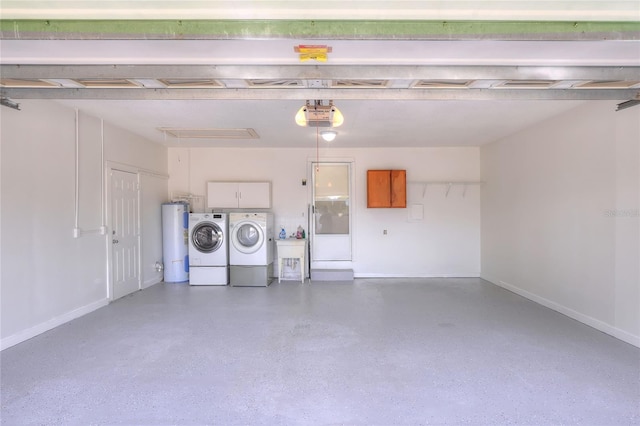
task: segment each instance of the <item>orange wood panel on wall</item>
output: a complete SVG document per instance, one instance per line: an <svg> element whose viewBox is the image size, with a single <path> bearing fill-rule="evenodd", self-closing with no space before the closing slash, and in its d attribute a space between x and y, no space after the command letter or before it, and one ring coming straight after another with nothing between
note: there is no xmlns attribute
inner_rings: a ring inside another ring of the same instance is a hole
<svg viewBox="0 0 640 426"><path fill-rule="evenodd" d="M391 208L406 208L406 170L391 170Z"/></svg>
<svg viewBox="0 0 640 426"><path fill-rule="evenodd" d="M406 208L406 170L367 170L367 208Z"/></svg>

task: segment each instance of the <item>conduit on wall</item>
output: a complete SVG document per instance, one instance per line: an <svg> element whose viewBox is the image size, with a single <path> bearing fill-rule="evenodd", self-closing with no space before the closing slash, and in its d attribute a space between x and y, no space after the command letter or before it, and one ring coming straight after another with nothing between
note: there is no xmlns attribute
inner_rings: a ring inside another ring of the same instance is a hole
<svg viewBox="0 0 640 426"><path fill-rule="evenodd" d="M187 168L188 172L187 181L187 192L177 191L172 191L170 194L170 200L175 202L178 201L184 201L189 203L191 211L193 211L195 202L197 202L199 208L201 202L204 209L204 195L193 194L191 191L191 183L192 179L191 166L191 149L187 149ZM180 154L178 154L178 162L182 162L182 158ZM166 132L165 137L166 139Z"/></svg>
<svg viewBox="0 0 640 426"><path fill-rule="evenodd" d="M105 165L105 148L104 125L104 119L101 119L101 159L100 166L102 171L101 176L101 219L100 234L105 235L107 234L106 220L105 207L105 172L106 174Z"/></svg>
<svg viewBox="0 0 640 426"><path fill-rule="evenodd" d="M75 112L75 178L74 210L75 217L74 218L74 225L73 234L74 238L79 238L81 234L81 231L79 227L79 111L76 107Z"/></svg>

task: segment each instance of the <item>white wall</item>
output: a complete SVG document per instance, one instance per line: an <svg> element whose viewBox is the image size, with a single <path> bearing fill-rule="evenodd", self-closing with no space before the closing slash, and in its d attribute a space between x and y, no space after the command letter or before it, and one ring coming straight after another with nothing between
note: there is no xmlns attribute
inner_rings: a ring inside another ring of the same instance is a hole
<svg viewBox="0 0 640 426"><path fill-rule="evenodd" d="M142 288L146 288L163 280L163 272L156 269L156 263L163 264L163 246L162 233L161 204L168 201L167 188L167 184L168 178L151 174L142 173L140 176L141 192L141 234L142 238L141 245L141 260Z"/></svg>
<svg viewBox="0 0 640 426"><path fill-rule="evenodd" d="M640 229L638 213L640 196L640 109L633 108L616 113L612 102L592 102L484 148L358 149L320 148L320 160L344 159L354 161L354 270L357 276L479 276L480 267L480 230L482 234L482 277L638 346L640 333ZM98 232L103 221L102 198L101 120L79 112L80 129L78 227L83 231L80 238L73 238L75 223L75 111L49 101L23 101L21 111L1 109L0 198L0 263L1 345L2 349L107 304L106 237ZM141 174L143 286L150 286L162 278L153 266L161 256L160 207L168 191L204 195L207 180L271 180L276 226L283 222L289 231L299 224L305 225L311 187L300 184L304 177L310 182L308 162L316 159L315 147L292 149L255 149L175 148L167 150L105 122L105 160L146 170ZM410 222L407 209L366 209L366 170L376 168L406 169L409 182L479 180L482 168L482 208L479 186L453 187L445 197L447 186L408 184L408 205L422 204L425 219ZM196 211L204 211L204 198L193 204ZM168 183L161 175L170 172Z"/></svg>
<svg viewBox="0 0 640 426"><path fill-rule="evenodd" d="M78 189L78 227L81 231L79 238L74 238L76 223L75 194L76 136L75 111L52 101L22 101L20 111L2 108L1 155L1 262L0 302L1 306L0 347L5 348L107 304L107 260L108 236L100 233L104 218L102 196L103 192L102 125L99 119L79 112ZM163 174L167 173L166 148L150 143L105 122L104 129L105 161L121 162ZM166 196L166 178L152 184L143 177L141 191L143 203L141 213L144 218L160 216L159 199L159 194ZM148 248L147 239L159 241L158 230L145 224L143 230L143 262L158 258L157 247ZM143 265L143 280L148 286L156 277L148 277L148 269Z"/></svg>
<svg viewBox="0 0 640 426"><path fill-rule="evenodd" d="M481 148L482 190L482 277L514 291L633 344L640 345L640 228L639 224L640 174L640 107L615 112L615 102L590 102L503 140Z"/></svg>
<svg viewBox="0 0 640 426"><path fill-rule="evenodd" d="M320 150L320 160L354 160L355 193L353 203L353 261L351 265L356 276L480 276L480 203L478 186L454 187L446 198L446 186L408 184L408 204L420 204L424 206L424 219L419 221L409 221L408 209L366 209L366 170L371 169L406 169L408 181L479 181L479 148L439 148L353 149L328 148L324 144ZM272 181L272 210L275 215L276 233L282 223L290 234L299 224L307 229L307 208L311 195L311 185L303 186L301 182L305 178L310 184L309 161L316 159L316 148L286 149L169 148L169 191L174 194L189 193L199 196L206 195L206 182L215 180ZM204 211L204 197L192 204L193 211ZM388 229L388 234L383 236L383 229Z"/></svg>

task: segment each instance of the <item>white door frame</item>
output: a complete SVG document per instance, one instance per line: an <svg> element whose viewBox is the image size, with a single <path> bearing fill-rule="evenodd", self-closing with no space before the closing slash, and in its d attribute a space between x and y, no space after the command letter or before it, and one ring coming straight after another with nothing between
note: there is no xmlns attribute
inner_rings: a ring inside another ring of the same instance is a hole
<svg viewBox="0 0 640 426"><path fill-rule="evenodd" d="M138 181L137 201L138 205L136 221L138 225L138 229L141 230L140 224L141 202L141 192L139 187L140 179L140 171L138 168L113 162L107 161L105 167L106 218L107 228L106 248L107 258L107 280L108 286L107 290L108 296L108 300L114 301L114 290L113 263L112 242L113 238L112 215L112 206L111 171L118 171L136 174ZM138 289L142 289L141 256L141 233L140 231L137 238L138 254L136 259L139 273L138 278Z"/></svg>
<svg viewBox="0 0 640 426"><path fill-rule="evenodd" d="M355 186L356 165L354 158L332 158L307 158L307 165L308 182L310 182L308 194L309 216L309 237L310 263L311 269L322 268L331 268L335 267L342 268L350 268L355 260L355 240L354 238L356 225L355 216L356 203ZM314 261L312 252L315 222L315 216L312 210L314 205L314 190L313 186L314 182L313 168L315 163L348 163L350 167L350 223L349 228L350 230L351 260L338 260Z"/></svg>

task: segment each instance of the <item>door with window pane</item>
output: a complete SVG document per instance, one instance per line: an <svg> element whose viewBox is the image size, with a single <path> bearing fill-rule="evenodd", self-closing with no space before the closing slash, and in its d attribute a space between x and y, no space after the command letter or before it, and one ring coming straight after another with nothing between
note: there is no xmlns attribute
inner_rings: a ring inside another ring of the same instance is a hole
<svg viewBox="0 0 640 426"><path fill-rule="evenodd" d="M351 163L327 163L319 162L312 164L313 190L313 217L312 224L311 255L313 261L348 261L352 260L351 236Z"/></svg>

